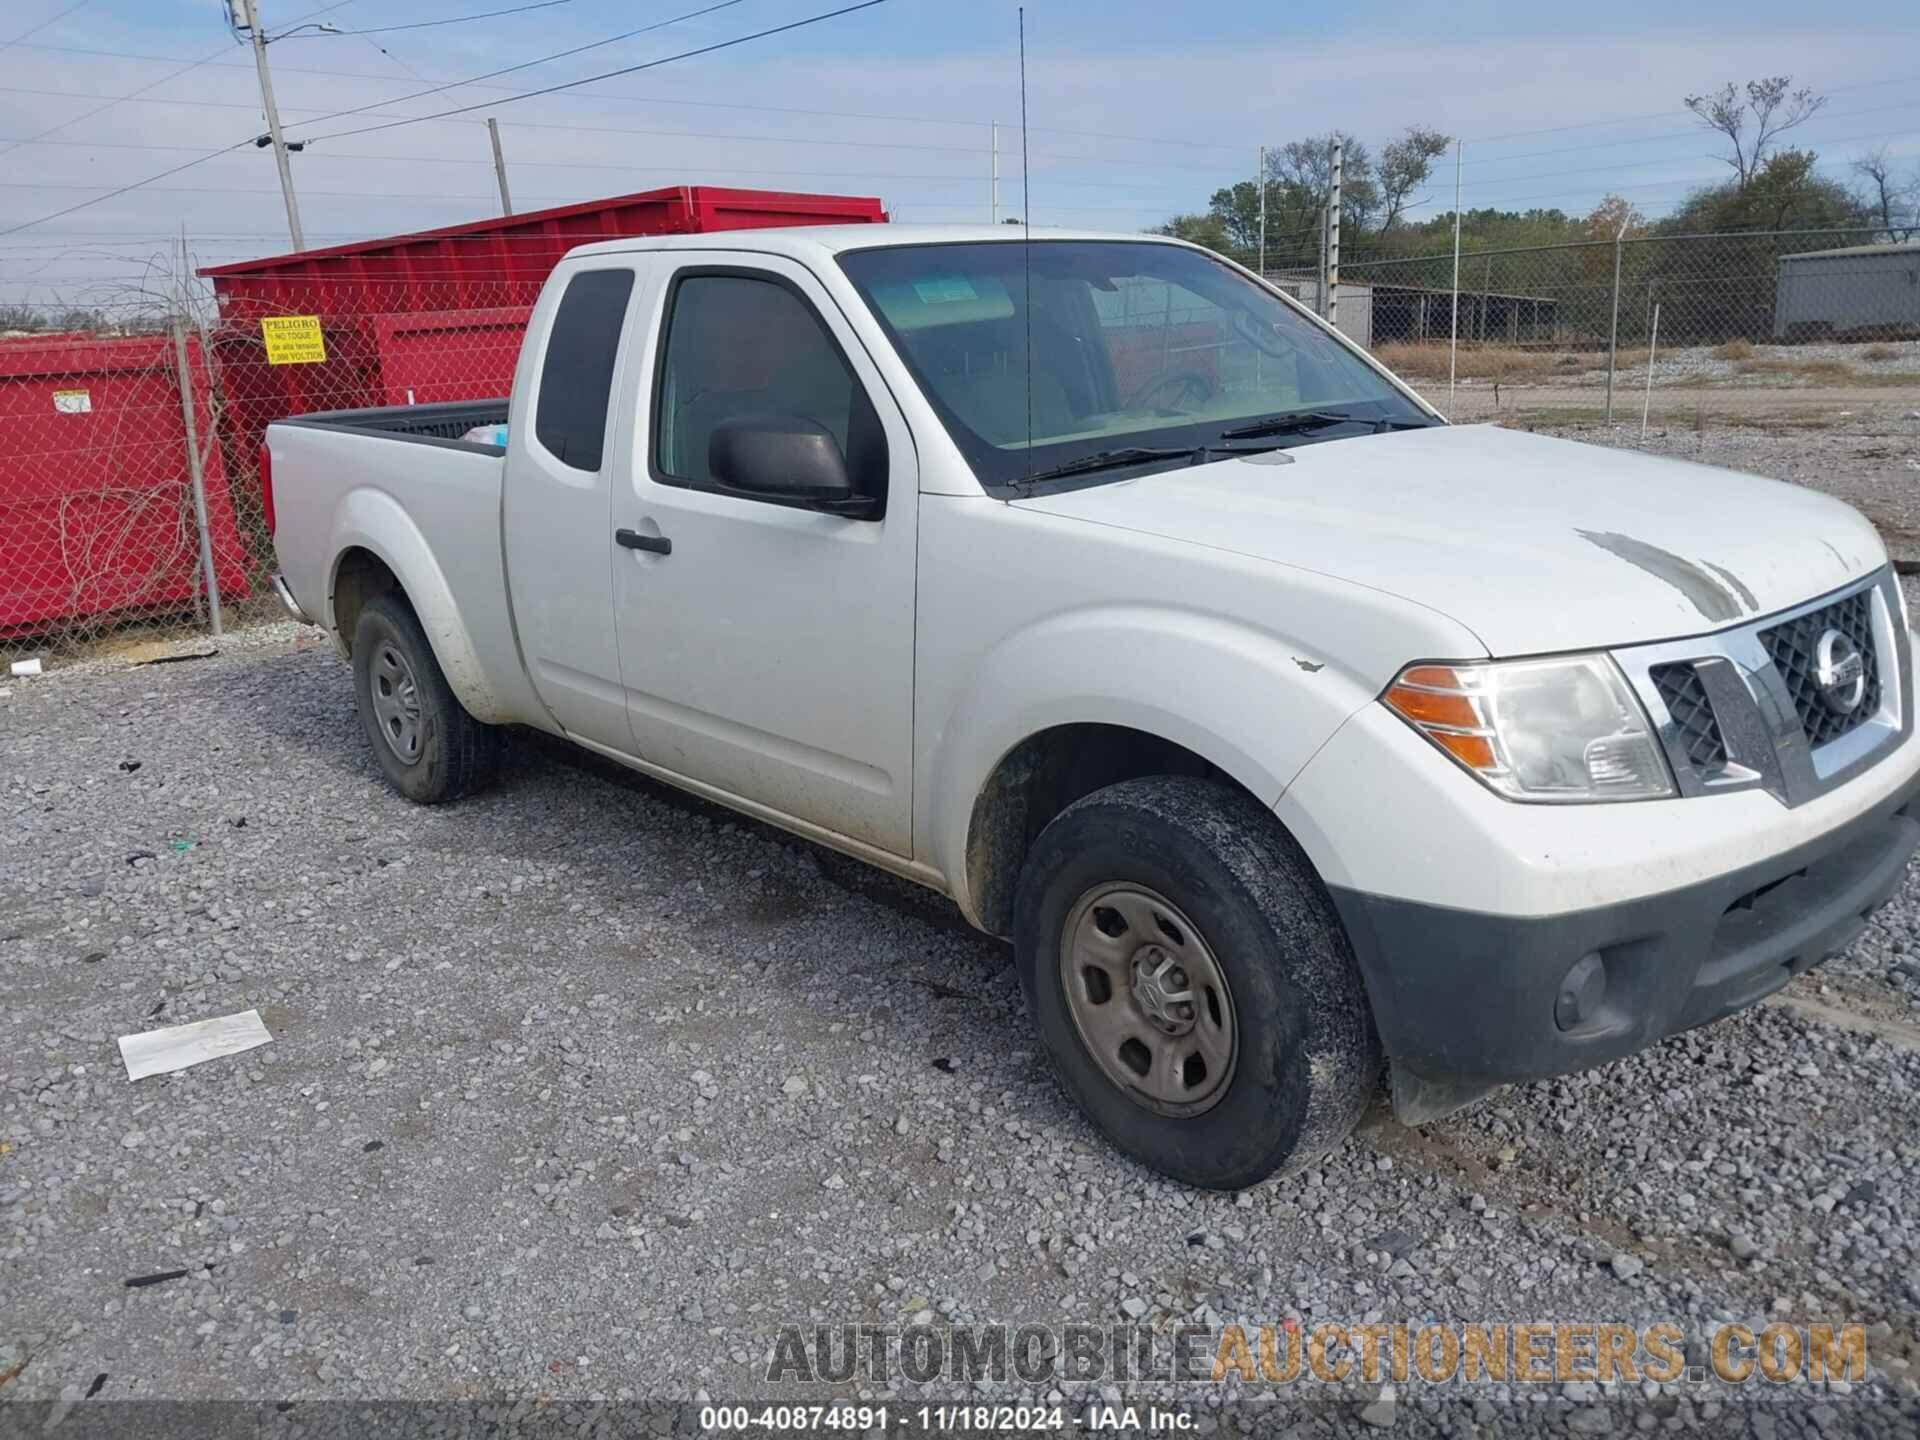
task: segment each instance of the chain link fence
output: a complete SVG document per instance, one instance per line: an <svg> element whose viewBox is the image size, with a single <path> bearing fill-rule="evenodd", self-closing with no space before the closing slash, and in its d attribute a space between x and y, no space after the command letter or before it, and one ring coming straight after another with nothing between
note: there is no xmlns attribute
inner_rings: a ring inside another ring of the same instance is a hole
<svg viewBox="0 0 1920 1440"><path fill-rule="evenodd" d="M264 432L274 419L329 410L503 397L509 393L524 329L545 275L481 281L449 270L444 277L416 264L408 280L270 278L221 284L217 297L202 281L171 275L147 293L93 300L75 313L85 330L0 333L0 418L9 442L0 455L0 657L57 656L110 639L168 640L279 613L268 582L274 566L270 523L258 473Z"/></svg>
<svg viewBox="0 0 1920 1440"><path fill-rule="evenodd" d="M1689 378L1754 383L1920 383L1920 241L1889 242L1875 230L1801 230L1668 236L1632 235L1578 243L1461 252L1457 264L1453 250L1419 255L1346 254L1337 281L1340 328L1413 377L1431 378L1457 340L1459 374L1469 378L1552 380L1557 374L1584 376L1614 353L1642 362L1651 346L1676 355ZM1294 256L1267 267L1269 277L1320 313L1326 314L1319 257Z"/></svg>
<svg viewBox="0 0 1920 1440"><path fill-rule="evenodd" d="M165 636L275 611L268 586L273 546L258 475L264 428L279 417L337 409L497 398L509 392L526 320L552 260L551 247L518 251L503 236L497 265L409 263L403 280L312 265L313 273L216 276L217 293L182 260L158 261L139 288L50 311L46 320L82 328L0 334L0 417L9 441L0 455L0 652L12 657L68 651L116 635ZM1616 239L1461 254L1456 318L1453 254L1348 254L1339 272L1339 324L1412 380L1583 384L1643 362L1657 335L1663 383L1920 385L1920 243L1883 245L1872 231L1779 232ZM1267 273L1315 309L1323 309L1318 255L1292 255Z"/></svg>

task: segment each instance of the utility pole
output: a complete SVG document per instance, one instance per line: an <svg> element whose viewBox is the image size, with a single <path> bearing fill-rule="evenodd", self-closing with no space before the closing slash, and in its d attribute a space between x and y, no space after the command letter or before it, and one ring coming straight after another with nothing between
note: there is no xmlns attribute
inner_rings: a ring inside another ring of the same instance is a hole
<svg viewBox="0 0 1920 1440"><path fill-rule="evenodd" d="M303 251L305 247L286 143L282 132L271 80L266 50L267 42L258 14L257 0L230 0L240 19L237 23L250 33L269 136L275 155L292 242L296 251Z"/></svg>
<svg viewBox="0 0 1920 1440"><path fill-rule="evenodd" d="M514 213L509 191L506 169L497 121L489 116L486 122L491 142L492 154L503 214L509 216Z"/></svg>
<svg viewBox="0 0 1920 1440"><path fill-rule="evenodd" d="M991 223L997 226L1000 222L1000 163L999 126L997 121L991 123Z"/></svg>
<svg viewBox="0 0 1920 1440"><path fill-rule="evenodd" d="M1258 273L1265 279L1267 255L1267 194L1266 171L1266 149L1264 145L1259 148L1256 175L1259 198L1259 234Z"/></svg>
<svg viewBox="0 0 1920 1440"><path fill-rule="evenodd" d="M1343 199L1344 140L1336 133L1332 143L1329 236L1327 251L1327 263L1326 318L1329 324L1338 327L1339 252Z"/></svg>

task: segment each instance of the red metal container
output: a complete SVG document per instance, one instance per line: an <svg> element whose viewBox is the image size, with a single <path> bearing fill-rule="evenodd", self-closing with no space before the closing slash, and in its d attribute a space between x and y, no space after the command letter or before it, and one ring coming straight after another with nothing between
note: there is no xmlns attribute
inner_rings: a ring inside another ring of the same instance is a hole
<svg viewBox="0 0 1920 1440"><path fill-rule="evenodd" d="M888 219L879 199L694 186L664 189L200 270L214 285L222 322L216 346L226 404L222 435L234 474L249 473L265 426L277 418L316 410L489 398L507 393L527 317L549 272L568 249L612 238L813 224L880 223ZM319 316L328 355L324 363L269 365L259 322L269 316Z"/></svg>
<svg viewBox="0 0 1920 1440"><path fill-rule="evenodd" d="M0 451L0 634L18 634L82 616L188 609L201 585L184 422L171 336L59 337L0 343ZM209 387L198 341L189 341L188 351L215 567L224 598L246 594L249 557L236 523L219 446L207 443L214 432Z"/></svg>

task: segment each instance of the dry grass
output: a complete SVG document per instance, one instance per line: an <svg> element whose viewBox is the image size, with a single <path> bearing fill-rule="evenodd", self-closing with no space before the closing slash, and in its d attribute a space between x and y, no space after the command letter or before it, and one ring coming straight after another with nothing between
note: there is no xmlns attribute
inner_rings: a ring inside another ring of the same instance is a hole
<svg viewBox="0 0 1920 1440"><path fill-rule="evenodd" d="M1458 351L1456 373L1459 379L1508 381L1548 376L1569 358L1578 366L1578 358L1557 356L1553 353L1508 348L1462 345ZM1373 351L1376 358L1407 380L1445 380L1449 372L1448 346L1418 344L1383 344Z"/></svg>
<svg viewBox="0 0 1920 1440"><path fill-rule="evenodd" d="M1736 366L1738 373L1745 375L1759 375L1782 376L1810 383L1846 383L1857 378L1853 367L1841 360L1827 359L1752 358L1740 361Z"/></svg>
<svg viewBox="0 0 1920 1440"><path fill-rule="evenodd" d="M1900 352L1894 347L1882 344L1875 344L1867 347L1860 352L1860 359L1870 362L1882 362L1897 359Z"/></svg>
<svg viewBox="0 0 1920 1440"><path fill-rule="evenodd" d="M1712 352L1714 357L1722 360L1740 362L1752 360L1755 354L1755 347L1746 339L1735 339L1716 347Z"/></svg>

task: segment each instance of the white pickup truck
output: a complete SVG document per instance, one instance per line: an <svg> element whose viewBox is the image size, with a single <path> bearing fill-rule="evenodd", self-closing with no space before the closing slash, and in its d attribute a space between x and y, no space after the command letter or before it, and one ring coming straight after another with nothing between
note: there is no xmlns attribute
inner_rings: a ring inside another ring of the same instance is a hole
<svg viewBox="0 0 1920 1440"><path fill-rule="evenodd" d="M351 659L360 712L380 767L407 797L450 801L489 779L505 726L529 726L949 894L973 925L1011 939L1035 1023L1069 1094L1117 1145L1160 1172L1203 1187L1240 1188L1341 1141L1389 1070L1396 1113L1418 1123L1505 1083L1592 1067L1751 1004L1846 945L1900 882L1919 833L1910 641L1903 597L1872 526L1815 492L1718 470L1483 426L1453 426L1336 332L1246 272L1199 248L1138 236L865 226L638 239L577 248L554 271L532 316L510 401L305 416L267 432L283 601ZM504 423L504 446L459 438Z"/></svg>

